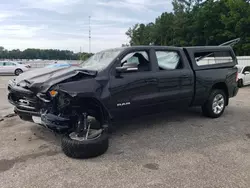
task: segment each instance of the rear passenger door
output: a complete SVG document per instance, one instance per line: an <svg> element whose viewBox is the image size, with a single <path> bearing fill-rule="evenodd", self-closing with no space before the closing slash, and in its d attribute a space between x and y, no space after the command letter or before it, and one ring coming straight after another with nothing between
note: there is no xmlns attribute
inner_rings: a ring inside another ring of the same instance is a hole
<svg viewBox="0 0 250 188"><path fill-rule="evenodd" d="M158 96L157 98L159 103L171 108L182 107L188 106L191 102L193 96L194 76L188 61L183 51L179 48L167 48L163 49L155 49L155 54L158 67L156 74L158 81Z"/></svg>

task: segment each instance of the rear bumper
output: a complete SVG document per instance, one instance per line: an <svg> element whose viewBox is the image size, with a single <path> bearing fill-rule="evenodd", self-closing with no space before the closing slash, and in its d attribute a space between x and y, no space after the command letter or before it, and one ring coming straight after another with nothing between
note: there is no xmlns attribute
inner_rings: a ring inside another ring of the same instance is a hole
<svg viewBox="0 0 250 188"><path fill-rule="evenodd" d="M239 88L237 86L232 88L230 93L229 94L229 98L235 97L237 95Z"/></svg>
<svg viewBox="0 0 250 188"><path fill-rule="evenodd" d="M32 122L32 116L41 117L41 121L43 126L58 133L64 133L68 131L72 126L71 120L67 118L60 117L56 115L50 113L46 114L42 114L38 112L25 110L20 109L16 107L15 107L14 111L17 115L22 116L30 116Z"/></svg>
<svg viewBox="0 0 250 188"><path fill-rule="evenodd" d="M239 88L237 86L234 90L233 95L233 97L237 95Z"/></svg>

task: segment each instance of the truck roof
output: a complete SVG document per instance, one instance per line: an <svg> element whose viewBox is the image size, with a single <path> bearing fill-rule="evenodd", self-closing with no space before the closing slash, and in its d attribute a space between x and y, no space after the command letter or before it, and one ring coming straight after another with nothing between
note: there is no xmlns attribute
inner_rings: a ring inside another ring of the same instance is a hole
<svg viewBox="0 0 250 188"><path fill-rule="evenodd" d="M231 49L231 46L190 46L182 47L170 46L166 46L150 45L140 45L138 46L132 46L126 47L114 48L117 49L139 49L144 48L148 49L152 48L161 49L166 48L181 49L198 49L196 48L201 49L216 49L214 48L219 49Z"/></svg>

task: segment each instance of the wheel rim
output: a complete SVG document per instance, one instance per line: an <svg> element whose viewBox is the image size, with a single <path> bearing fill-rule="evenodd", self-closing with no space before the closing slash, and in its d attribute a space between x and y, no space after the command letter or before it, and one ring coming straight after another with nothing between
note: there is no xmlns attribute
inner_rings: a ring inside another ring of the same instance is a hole
<svg viewBox="0 0 250 188"><path fill-rule="evenodd" d="M102 129L94 130L96 129L89 129L88 135L79 136L78 133L74 132L70 133L69 136L72 140L81 141L88 140L92 140L96 139L100 137L102 133Z"/></svg>
<svg viewBox="0 0 250 188"><path fill-rule="evenodd" d="M23 72L21 70L16 70L16 75L19 75Z"/></svg>
<svg viewBox="0 0 250 188"><path fill-rule="evenodd" d="M213 112L216 114L220 114L223 110L224 108L225 102L224 98L222 94L217 94L214 98L212 108L213 108Z"/></svg>

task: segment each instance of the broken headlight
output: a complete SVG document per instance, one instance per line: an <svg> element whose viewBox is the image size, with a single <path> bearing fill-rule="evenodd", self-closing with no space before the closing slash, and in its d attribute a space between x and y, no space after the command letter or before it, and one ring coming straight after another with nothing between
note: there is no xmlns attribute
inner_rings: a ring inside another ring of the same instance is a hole
<svg viewBox="0 0 250 188"><path fill-rule="evenodd" d="M55 90L50 90L49 93L51 97L53 97L57 96L58 92Z"/></svg>
<svg viewBox="0 0 250 188"><path fill-rule="evenodd" d="M49 89L48 93L51 98L53 98L57 96L58 94L58 86L56 85L54 86L53 86Z"/></svg>

